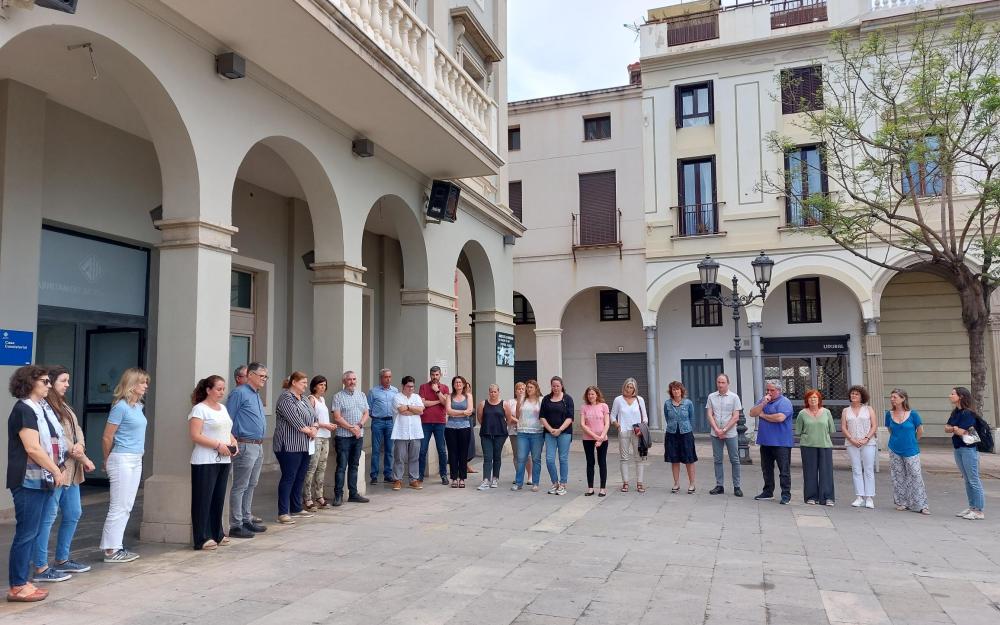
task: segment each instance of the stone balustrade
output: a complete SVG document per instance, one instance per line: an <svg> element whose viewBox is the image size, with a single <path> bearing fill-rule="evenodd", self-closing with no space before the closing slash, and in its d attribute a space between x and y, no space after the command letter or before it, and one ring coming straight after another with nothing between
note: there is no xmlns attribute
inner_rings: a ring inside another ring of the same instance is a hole
<svg viewBox="0 0 1000 625"><path fill-rule="evenodd" d="M899 8L922 5L927 3L929 0L871 0L871 4L872 10Z"/></svg>

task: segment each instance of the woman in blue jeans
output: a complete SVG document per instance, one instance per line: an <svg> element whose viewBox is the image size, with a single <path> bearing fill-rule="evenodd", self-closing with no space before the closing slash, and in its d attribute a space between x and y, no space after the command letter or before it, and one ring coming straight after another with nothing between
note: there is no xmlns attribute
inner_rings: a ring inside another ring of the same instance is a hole
<svg viewBox="0 0 1000 625"><path fill-rule="evenodd" d="M551 392L542 399L539 416L545 430L546 463L553 485L547 493L565 496L569 470L568 463L570 446L572 439L572 429L575 411L572 398L564 393L563 382L559 376L553 376L550 381ZM559 470L557 474L556 459L557 450L559 459Z"/></svg>
<svg viewBox="0 0 1000 625"><path fill-rule="evenodd" d="M955 461L963 477L969 505L967 509L956 514L961 518L972 520L984 520L984 492L979 473L979 453L976 443L967 443L962 439L976 424L975 408L971 392L965 387L952 388L949 398L953 406L953 410L945 426L945 432L952 434Z"/></svg>
<svg viewBox="0 0 1000 625"><path fill-rule="evenodd" d="M66 367L58 366L50 369L48 373L52 386L46 400L63 427L67 444L67 452L64 472L66 486L55 489L47 507L43 514L42 522L36 542L34 581L39 582L54 582L69 579L71 574L82 573L91 570L91 566L70 560L71 544L82 512L80 496L80 485L84 480L84 473L95 470L95 464L86 456L84 436L75 414L65 401L64 397L69 387L70 375ZM48 566L48 547L51 530L60 511L62 516L58 532L54 566Z"/></svg>
<svg viewBox="0 0 1000 625"><path fill-rule="evenodd" d="M510 489L516 491L524 487L525 469L530 453L531 461L531 474L528 482L531 487L532 492L537 492L541 474L541 453L544 431L539 416L541 397L540 389L537 381L530 379L525 384L525 390L523 395L517 395L514 413L517 426L517 449L515 482Z"/></svg>

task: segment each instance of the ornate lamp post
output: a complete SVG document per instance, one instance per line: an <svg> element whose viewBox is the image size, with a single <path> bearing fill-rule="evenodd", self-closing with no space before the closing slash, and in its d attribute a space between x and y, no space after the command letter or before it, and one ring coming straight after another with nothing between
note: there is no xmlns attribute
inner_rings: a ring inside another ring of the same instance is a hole
<svg viewBox="0 0 1000 625"><path fill-rule="evenodd" d="M716 292L719 264L708 255L697 265L701 283L705 293L705 299L732 309L734 324L734 346L736 354L736 391L742 402L741 353L740 320L742 308L759 299L763 301L770 283L774 262L761 251L760 255L752 261L755 282L759 289L759 293L740 296L738 290L738 281L735 274L732 279L732 291L730 296L722 296ZM737 427L740 464L752 464L749 453L749 444L746 435L746 420L744 414L741 410Z"/></svg>

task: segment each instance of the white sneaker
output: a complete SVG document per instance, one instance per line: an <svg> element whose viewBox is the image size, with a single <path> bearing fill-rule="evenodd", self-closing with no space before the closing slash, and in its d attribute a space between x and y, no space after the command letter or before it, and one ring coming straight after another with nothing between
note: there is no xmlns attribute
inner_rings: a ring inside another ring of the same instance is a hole
<svg viewBox="0 0 1000 625"><path fill-rule="evenodd" d="M971 510L970 508L966 508L956 514L955 516L960 518L964 518Z"/></svg>
<svg viewBox="0 0 1000 625"><path fill-rule="evenodd" d="M854 507L860 507L864 505L864 499L860 496L859 496L852 502L851 506Z"/></svg>
<svg viewBox="0 0 1000 625"><path fill-rule="evenodd" d="M565 495L567 494L567 490L565 486L565 485L560 484L556 492L557 495Z"/></svg>
<svg viewBox="0 0 1000 625"><path fill-rule="evenodd" d="M522 490L522 486L515 483L511 486L511 490L514 491L518 491Z"/></svg>
<svg viewBox="0 0 1000 625"><path fill-rule="evenodd" d="M491 488L498 488L499 486L499 482L498 478L493 478L489 486Z"/></svg>
<svg viewBox="0 0 1000 625"><path fill-rule="evenodd" d="M865 501L865 508L869 509L873 509L875 508L874 501L872 497L867 497Z"/></svg>
<svg viewBox="0 0 1000 625"><path fill-rule="evenodd" d="M483 480L481 484L478 486L477 490L481 491L485 491L489 489L490 488L490 484L489 480Z"/></svg>
<svg viewBox="0 0 1000 625"><path fill-rule="evenodd" d="M559 486L558 484L554 484L547 492L548 494L553 495L557 494L558 488L559 490Z"/></svg>
<svg viewBox="0 0 1000 625"><path fill-rule="evenodd" d="M968 513L961 518L969 520L981 520L985 519L984 513L980 511L972 510L970 509Z"/></svg>

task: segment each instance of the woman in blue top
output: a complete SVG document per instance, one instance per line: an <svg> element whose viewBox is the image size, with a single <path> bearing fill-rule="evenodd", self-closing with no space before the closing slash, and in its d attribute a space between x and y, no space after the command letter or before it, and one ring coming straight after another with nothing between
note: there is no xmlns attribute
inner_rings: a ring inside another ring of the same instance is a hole
<svg viewBox="0 0 1000 625"><path fill-rule="evenodd" d="M922 421L919 414L910 408L906 391L900 388L894 388L890 395L891 410L885 412L885 424L890 433L888 444L890 452L890 475L893 488L893 495L897 510L910 510L929 515L925 485L922 476L919 452L919 440L923 435Z"/></svg>
<svg viewBox="0 0 1000 625"><path fill-rule="evenodd" d="M687 473L688 483L687 494L695 493L695 465L697 458L693 433L694 406L690 399L686 398L686 389L680 381L672 381L668 386L669 399L664 403L665 429L665 461L671 463L673 482L672 493L679 493L680 464L684 464Z"/></svg>
<svg viewBox="0 0 1000 625"><path fill-rule="evenodd" d="M969 520L984 520L984 492L979 473L979 454L976 443L967 443L962 439L976 423L975 407L971 392L965 387L952 388L949 398L953 406L953 410L945 426L945 432L952 434L955 461L964 479L966 491L969 507L956 515Z"/></svg>
<svg viewBox="0 0 1000 625"><path fill-rule="evenodd" d="M123 547L123 538L141 478L145 436L147 421L143 411L142 400L148 388L150 379L148 373L139 368L128 368L122 375L113 393L113 402L102 438L102 447L104 464L110 483L110 503L102 534L101 545L106 563L124 563L138 559L139 555Z"/></svg>

